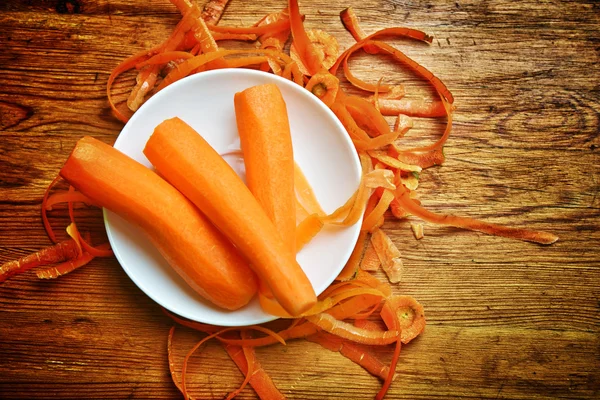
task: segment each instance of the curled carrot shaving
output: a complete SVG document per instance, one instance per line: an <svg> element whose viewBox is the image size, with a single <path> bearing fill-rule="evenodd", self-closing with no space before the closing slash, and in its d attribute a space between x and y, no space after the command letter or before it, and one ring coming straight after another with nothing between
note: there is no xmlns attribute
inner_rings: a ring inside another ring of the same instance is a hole
<svg viewBox="0 0 600 400"><path fill-rule="evenodd" d="M226 60L227 66L229 68L238 68L261 64L267 61L267 56L252 56L250 57L246 57L238 58L230 60Z"/></svg>
<svg viewBox="0 0 600 400"><path fill-rule="evenodd" d="M160 45L148 51L144 50L134 55L121 62L111 73L107 81L106 92L109 104L114 116L122 122L125 123L129 120L129 116L122 113L117 107L112 98L112 86L115 81L121 74L130 70L140 63L152 57L152 56L160 51L161 47Z"/></svg>
<svg viewBox="0 0 600 400"><path fill-rule="evenodd" d="M54 279L71 272L78 268L86 265L96 257L87 252L85 252L73 260L67 261L57 265L37 272L37 277L41 279ZM104 244L100 246L107 249L109 248L108 244Z"/></svg>
<svg viewBox="0 0 600 400"><path fill-rule="evenodd" d="M134 67L137 69L141 69L149 65L160 65L168 63L169 61L173 61L183 59L188 59L194 56L189 52L183 51L169 51L161 53L155 55L146 60L139 63Z"/></svg>
<svg viewBox="0 0 600 400"><path fill-rule="evenodd" d="M201 340L194 346L192 347L186 355L183 362L183 366L181 374L181 391L185 399L187 399L190 397L187 391L187 386L186 382L187 370L189 360L194 353L204 344L209 340L222 334L236 329L237 328L225 328L207 336Z"/></svg>
<svg viewBox="0 0 600 400"><path fill-rule="evenodd" d="M289 29L290 25L290 20L286 18L283 18L269 24L257 26L247 27L236 27L214 26L209 26L208 28L211 32L222 33L245 34L253 34L258 35L271 34Z"/></svg>
<svg viewBox="0 0 600 400"><path fill-rule="evenodd" d="M68 238L53 245L42 249L32 254L22 257L17 260L10 261L0 265L0 282L3 282L13 276L27 271L35 267L53 264L68 260L72 260L77 259L80 253L80 249L77 243L72 238Z"/></svg>
<svg viewBox="0 0 600 400"><path fill-rule="evenodd" d="M347 53L343 61L343 67L344 75L349 82L355 87L365 91L374 92L378 91L379 92L388 92L390 89L390 87L386 85L381 86L368 83L354 76L351 72L348 63L349 56L353 53Z"/></svg>
<svg viewBox="0 0 600 400"><path fill-rule="evenodd" d="M219 21L224 12L229 0L210 0L205 3L201 15L206 24L212 25L216 25Z"/></svg>
<svg viewBox="0 0 600 400"><path fill-rule="evenodd" d="M391 362L388 370L388 374L381 389L377 394L375 398L376 400L380 400L384 398L391 384L394 379L396 367L398 362L402 344L401 335L398 335Z"/></svg>
<svg viewBox="0 0 600 400"><path fill-rule="evenodd" d="M48 200L52 187L62 178L58 174L52 181L46 189L42 200L41 209L42 219L45 230L48 236L53 243L57 243L57 239L55 234L50 224L47 215L48 205Z"/></svg>
<svg viewBox="0 0 600 400"><path fill-rule="evenodd" d="M314 342L331 351L338 352L362 367L373 375L385 381L389 371L389 366L385 365L367 346L356 343L343 339L331 334L323 332L320 332L306 337L308 341Z"/></svg>
<svg viewBox="0 0 600 400"><path fill-rule="evenodd" d="M374 345L385 345L396 342L400 332L396 330L380 331L372 331L358 328L346 322L337 319L331 315L326 313L323 313L306 317L307 320L322 329L337 336L359 343Z"/></svg>
<svg viewBox="0 0 600 400"><path fill-rule="evenodd" d="M378 150L373 150L367 152L370 156L385 165L392 168L399 169L403 171L416 172L421 172L422 168L420 166L407 164L401 161L397 158L395 158L389 155L386 152Z"/></svg>
<svg viewBox="0 0 600 400"><path fill-rule="evenodd" d="M212 32L212 35L215 41L227 40L231 40L246 41L253 42L257 40L257 34L232 33Z"/></svg>
<svg viewBox="0 0 600 400"><path fill-rule="evenodd" d="M324 221L333 225L348 226L352 225L357 222L362 216L367 202L370 195L370 190L366 187L364 179L361 179L359 187L354 196L349 199L348 202L324 218ZM361 166L363 172L363 176L371 172L372 168L371 158L361 153L359 155ZM343 220L339 221L349 206L350 208Z"/></svg>
<svg viewBox="0 0 600 400"><path fill-rule="evenodd" d="M246 350L252 353L254 369L250 377L249 382L257 394L261 399L278 400L282 400L286 398L276 387L272 380L259 363L255 356L253 347L247 345ZM242 373L247 374L248 372L248 363L246 355L240 346L222 343L229 356L236 364Z"/></svg>
<svg viewBox="0 0 600 400"><path fill-rule="evenodd" d="M291 61L291 59L283 53L271 50L258 49L254 50L220 50L203 54L189 58L176 66L162 81L157 90L161 90L165 87L191 74L197 69L206 65L213 61L228 55L251 54L251 53L262 54L269 57L272 57L286 61ZM226 61L224 61L226 66L228 65ZM255 61L260 62L260 60L256 60Z"/></svg>
<svg viewBox="0 0 600 400"><path fill-rule="evenodd" d="M354 319L355 320L355 324L357 327L356 322L356 321L363 320L370 317L371 315L379 309L380 305L381 304L375 304L369 309L361 312L357 312L350 316L349 317L350 319Z"/></svg>
<svg viewBox="0 0 600 400"><path fill-rule="evenodd" d="M167 349L169 369L171 376L173 382L179 391L183 394L183 390L181 384L177 378L176 374L175 363L173 357L173 339L175 331L175 326L171 326L167 339Z"/></svg>
<svg viewBox="0 0 600 400"><path fill-rule="evenodd" d="M160 70L160 65L152 65L147 68L140 71L136 79L136 83L127 100L127 105L131 111L135 112L144 101L145 97L154 87L157 81L158 74ZM199 11L196 7L189 7L167 41L160 47L160 53L168 53L178 48L185 39L187 32L193 28Z"/></svg>
<svg viewBox="0 0 600 400"><path fill-rule="evenodd" d="M345 106L342 101L335 101L330 107L331 109L346 129L355 146L359 151L364 149L366 147L366 143L372 138L361 128L360 128L350 113Z"/></svg>
<svg viewBox="0 0 600 400"><path fill-rule="evenodd" d="M302 322L292 327L279 331L277 335L281 336L284 340L303 338L316 332L318 328L312 324L306 322ZM266 337L247 339L232 339L224 337L216 337L220 342L239 346L260 347L272 345L279 341L271 336L266 336Z"/></svg>
<svg viewBox="0 0 600 400"><path fill-rule="evenodd" d="M371 271L373 272L378 270L381 264L380 260L371 241L372 240L368 240L365 251L364 250L364 255L360 263L361 270L366 271Z"/></svg>
<svg viewBox="0 0 600 400"><path fill-rule="evenodd" d="M93 201L86 196L80 192L58 191L49 196L46 201L44 207L46 211L51 211L55 205L69 202L74 203L83 203L87 205L95 205Z"/></svg>
<svg viewBox="0 0 600 400"><path fill-rule="evenodd" d="M394 179L395 177L393 171L386 169L376 169L365 175L365 183L366 187L371 188L382 188L394 190L396 187L394 183Z"/></svg>
<svg viewBox="0 0 600 400"><path fill-rule="evenodd" d="M340 88L339 81L335 76L326 71L324 72L320 72L312 76L306 85L305 88L312 93L328 106L331 106L336 99Z"/></svg>
<svg viewBox="0 0 600 400"><path fill-rule="evenodd" d="M331 297L335 294L343 293L345 291L354 288L361 288L366 287L375 288L382 293L383 297L387 297L390 293L385 285L377 279L372 280L368 278L367 274L354 273L351 279L338 282L331 284L319 297L319 299L323 299L327 297Z"/></svg>
<svg viewBox="0 0 600 400"><path fill-rule="evenodd" d="M345 28L349 31L356 41L359 41L363 39L367 36L360 26L359 24L358 17L355 13L352 7L349 7L341 12L340 13L340 17L343 24ZM365 46L364 50L370 54L375 54L378 50L371 46Z"/></svg>
<svg viewBox="0 0 600 400"><path fill-rule="evenodd" d="M326 214L321 207L316 197L312 188L298 164L295 162L294 175L294 183L296 195L299 203L308 213L324 216Z"/></svg>
<svg viewBox="0 0 600 400"><path fill-rule="evenodd" d="M297 252L299 251L317 235L319 231L323 228L324 224L317 214L312 214L307 217L297 226L296 233L296 238L295 247Z"/></svg>
<svg viewBox="0 0 600 400"><path fill-rule="evenodd" d="M421 31L414 29L402 27L395 27L391 28L385 28L363 38L354 45L349 48L342 53L330 70L334 75L339 67L339 66L347 55L356 51L366 45L370 45L372 40L381 36L388 36L405 38L431 43L433 39L432 37Z"/></svg>
<svg viewBox="0 0 600 400"><path fill-rule="evenodd" d="M453 106L442 97L441 100L445 108L447 117L446 127L441 137L434 143L430 145L426 146L407 149L396 149L400 154L407 155L416 155L429 152L441 150L441 149L447 140L450 134L452 128L453 116Z"/></svg>
<svg viewBox="0 0 600 400"><path fill-rule="evenodd" d="M306 69L307 75L313 75L320 71L323 67L322 62L315 48L303 26L303 22L301 17L297 0L288 0L288 6L290 17L290 26L294 45L299 58Z"/></svg>
<svg viewBox="0 0 600 400"><path fill-rule="evenodd" d="M357 96L347 96L344 100L344 104L352 117L358 125L372 134L369 136L378 136L390 133L390 129L386 120L373 104L364 99Z"/></svg>
<svg viewBox="0 0 600 400"><path fill-rule="evenodd" d="M383 217L383 215L388 208L391 202L394 198L394 193L387 189L385 189L376 206L365 218L363 221L362 229L367 231L371 231L376 228L377 223L379 219Z"/></svg>
<svg viewBox="0 0 600 400"><path fill-rule="evenodd" d="M336 38L322 30L316 29L306 30L306 36L311 43L317 59L320 61L320 67L326 70L333 66L337 59L339 52L339 45ZM314 73L309 73L308 67L304 65L304 63L294 43L290 46L290 55L292 58L298 65L301 72L306 75L314 75Z"/></svg>
<svg viewBox="0 0 600 400"><path fill-rule="evenodd" d="M383 298L384 294L378 288L359 287L357 288L348 288L338 293L333 293L329 296L321 299L311 308L300 316L302 317L306 317L325 312L332 308L332 307L349 298L365 295L379 296ZM273 315L285 318L291 318L293 317L282 308L274 298L259 294L259 299L262 309Z"/></svg>
<svg viewBox="0 0 600 400"><path fill-rule="evenodd" d="M226 398L228 400L232 399L238 395L246 386L249 382L255 371L255 354L253 349L247 346L242 346L242 352L244 355L246 363L246 369L245 378L240 387L228 395ZM248 331L245 329L241 329L240 334L242 339L246 339L248 335Z"/></svg>
<svg viewBox="0 0 600 400"><path fill-rule="evenodd" d="M390 132L388 127L388 133L382 134L376 137L371 137L362 129L358 125L344 105L341 101L337 101L332 104L331 109L334 112L346 129L356 148L359 152L376 149L392 144L402 133L399 131L392 131Z"/></svg>
<svg viewBox="0 0 600 400"><path fill-rule="evenodd" d="M376 229L371 236L371 241L381 263L382 267L391 283L398 283L401 279L403 268L403 263L400 257L401 255L398 249L391 239L380 229ZM390 193L387 190L385 193Z"/></svg>
<svg viewBox="0 0 600 400"><path fill-rule="evenodd" d="M183 16L182 20L187 22L189 26L198 44L200 44L200 49L202 53L206 53L215 52L219 50L218 46L206 23L202 17L199 8L194 4L192 4L186 0L171 0L172 3L177 6L177 7ZM226 66L221 59L216 59L211 62L210 66L216 68L222 68Z"/></svg>
<svg viewBox="0 0 600 400"><path fill-rule="evenodd" d="M443 164L445 159L442 148L437 147L433 149L421 152L402 149L392 143L388 150L388 155L396 158L401 162L408 165L416 165L423 169L429 168L429 167Z"/></svg>
<svg viewBox="0 0 600 400"><path fill-rule="evenodd" d="M499 236L542 244L548 245L557 241L558 237L551 233L518 228L509 227L485 222L471 218L440 214L429 211L417 204L409 195L407 190L400 188L396 192L396 197L404 209L411 214L416 216L428 222L476 231L496 236Z"/></svg>
<svg viewBox="0 0 600 400"><path fill-rule="evenodd" d="M393 99L382 99L376 100L372 98L373 103L377 104L381 113L388 116L393 116L401 114L418 117L435 118L444 117L447 115L446 110L442 101L436 100L427 102L422 99L411 99L407 98Z"/></svg>
<svg viewBox="0 0 600 400"><path fill-rule="evenodd" d="M424 330L426 323L423 306L411 296L401 295L393 295L387 299L382 308L381 312L381 316L388 329L402 330L401 339L404 344L408 343L419 335Z"/></svg>
<svg viewBox="0 0 600 400"><path fill-rule="evenodd" d="M112 250L108 244L104 244L100 246L95 247L89 244L82 236L79 231L75 222L74 212L73 207L73 203L69 201L68 207L71 224L67 227L67 231L72 238L76 241L79 246L81 246L83 252L89 253L93 257L109 257L114 254ZM74 188L70 185L69 190L70 194L74 193Z"/></svg>
<svg viewBox="0 0 600 400"><path fill-rule="evenodd" d="M417 74L426 80L429 81L438 92L441 98L451 104L454 102L454 98L443 82L427 69L416 62L397 49L385 43L378 41L373 41L372 43L383 52L388 54L398 61L402 63Z"/></svg>
<svg viewBox="0 0 600 400"><path fill-rule="evenodd" d="M336 278L336 280L345 281L354 277L358 269L359 264L364 250L364 245L367 238L367 232L361 231L358 238L357 242L349 258L344 267L340 273Z"/></svg>

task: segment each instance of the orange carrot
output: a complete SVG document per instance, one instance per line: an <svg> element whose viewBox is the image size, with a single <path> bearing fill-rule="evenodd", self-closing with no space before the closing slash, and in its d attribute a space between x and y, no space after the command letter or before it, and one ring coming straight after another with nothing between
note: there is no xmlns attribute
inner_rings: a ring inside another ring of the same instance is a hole
<svg viewBox="0 0 600 400"><path fill-rule="evenodd" d="M282 239L292 252L296 252L296 226L294 186L294 163L291 136L286 104L278 87L274 84L265 84L252 87L235 94L234 100L236 119L245 165L247 186L272 221L277 227ZM265 282L261 282L259 289L260 294L272 299L273 295Z"/></svg>
<svg viewBox="0 0 600 400"><path fill-rule="evenodd" d="M247 185L254 196L277 228L284 242L292 252L295 252L295 237L296 227L294 181L294 162L291 135L286 104L278 87L274 84L265 84L252 87L238 93L234 97L234 101L237 126L244 158Z"/></svg>
<svg viewBox="0 0 600 400"><path fill-rule="evenodd" d="M72 239L68 239L58 243L16 260L5 263L0 266L0 282L3 282L13 276L39 266L48 265L64 261L76 259L81 251L77 243Z"/></svg>
<svg viewBox="0 0 600 400"><path fill-rule="evenodd" d="M205 298L226 309L237 309L247 304L257 290L256 278L232 244L179 192L155 173L112 147L94 138L86 137L79 140L60 173L69 183L100 206L109 209L134 224L140 226L169 263L193 289Z"/></svg>
<svg viewBox="0 0 600 400"><path fill-rule="evenodd" d="M164 176L199 208L235 245L247 258L260 279L267 283L275 297L285 310L292 315L298 315L312 307L316 302L316 296L310 282L302 269L295 259L295 254L282 239L275 226L247 187L223 159L194 129L178 118L171 118L158 125L146 145L144 153L157 170ZM294 208L292 204L291 214L294 215Z"/></svg>

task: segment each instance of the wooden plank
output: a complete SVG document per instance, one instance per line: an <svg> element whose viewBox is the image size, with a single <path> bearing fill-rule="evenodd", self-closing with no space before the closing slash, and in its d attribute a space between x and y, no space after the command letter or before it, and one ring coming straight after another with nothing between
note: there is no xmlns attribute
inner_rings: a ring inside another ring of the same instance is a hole
<svg viewBox="0 0 600 400"><path fill-rule="evenodd" d="M354 43L337 16L346 6L353 6L366 32L400 24L435 35L431 45L389 40L443 79L457 99L453 133L445 147L446 164L421 172L418 195L424 206L436 212L471 216L499 223L557 232L561 240L552 246L539 246L425 223L425 238L415 241L408 224L417 219L397 220L388 215L384 227L402 253L406 273L394 292L413 295L424 305L428 323L424 336L403 347L397 377L387 399L478 398L486 399L597 398L600 394L600 252L600 156L600 88L597 78L600 74L600 9L596 1L417 1L411 2L379 1L345 2L320 0L300 3L307 27L324 29L338 37L342 50ZM7 0L0 3L0 177L0 264L50 244L40 221L40 199L78 138L88 134L112 144L123 125L111 115L105 96L105 83L112 69L127 56L162 42L181 16L169 1L83 0ZM0 398L22 399L45 398L178 398L178 392L170 380L166 356L166 337L172 322L129 279L115 259L96 259L89 266L55 281L38 281L33 270L0 285ZM279 388L289 399L361 399L374 397L382 383L345 358L309 342L297 341L258 350L258 357ZM244 378L215 342L191 359L189 384L197 398L222 398L240 384ZM349 62L355 74L369 82L404 83L409 97L432 98L428 86L385 58L357 54ZM252 25L265 13L282 10L286 2L230 2L221 25ZM404 141L408 144L431 143L444 129L443 121L418 120ZM99 239L104 233L101 212L83 209L78 211L78 223ZM175 335L177 366L201 335L182 328ZM58 233L69 223L63 209L49 213ZM134 76L130 73L113 91L122 100ZM240 394L241 399L257 398L249 387ZM390 348L380 348L378 354L389 361Z"/></svg>

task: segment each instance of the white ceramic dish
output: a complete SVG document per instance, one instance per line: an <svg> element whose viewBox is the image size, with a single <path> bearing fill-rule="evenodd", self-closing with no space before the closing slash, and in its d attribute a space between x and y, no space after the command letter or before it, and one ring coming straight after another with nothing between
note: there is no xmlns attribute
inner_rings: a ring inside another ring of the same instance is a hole
<svg viewBox="0 0 600 400"><path fill-rule="evenodd" d="M237 69L226 69L196 74L172 84L148 100L133 116L123 129L113 146L146 166L152 167L142 152L146 142L156 126L165 119L178 116L192 126L221 154L240 148L236 125L233 100L235 93L255 85L272 82L279 86L287 105L291 129L295 159L304 172L324 210L329 213L343 204L359 185L361 164L343 127L331 111L310 93L299 86L275 75L251 70ZM266 322L276 318L262 311L256 299L240 310L228 311L215 307L195 293L171 268L141 231L108 210L104 210L105 225L111 245L119 262L127 274L140 289L157 303L174 313L189 319L210 324L228 326L241 326ZM317 294L321 293L335 278L346 263L357 240L361 221L348 228L326 227L297 255L297 259L310 280ZM233 157L225 158L240 173Z"/></svg>

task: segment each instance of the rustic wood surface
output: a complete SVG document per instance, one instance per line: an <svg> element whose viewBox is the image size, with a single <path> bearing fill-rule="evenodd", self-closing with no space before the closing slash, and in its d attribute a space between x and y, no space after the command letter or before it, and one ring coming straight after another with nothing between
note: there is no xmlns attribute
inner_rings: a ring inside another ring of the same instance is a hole
<svg viewBox="0 0 600 400"><path fill-rule="evenodd" d="M393 42L441 77L456 97L455 129L445 148L446 164L423 172L418 193L424 205L436 211L472 216L496 222L551 231L561 238L556 244L546 247L426 224L424 240L414 240L407 221L388 220L384 228L401 248L407 272L395 291L413 295L425 306L428 324L423 336L404 347L389 399L472 398L498 399L593 398L600 396L600 12L598 1L448 1L333 1L300 1L307 28L323 28L337 37L343 49L354 43L339 21L338 12L352 4L366 32L397 25L422 29L436 37L431 46ZM40 203L44 190L57 173L77 139L88 134L112 144L123 125L110 114L104 88L111 69L126 56L161 42L180 18L176 9L166 0L3 0L0 4L0 264L50 244L40 221ZM53 281L39 281L32 271L0 284L0 399L83 398L179 398L167 367L166 338L172 323L128 278L115 259L98 259L79 271ZM291 399L360 399L373 397L381 383L353 363L312 343L300 341L257 351L261 362L283 393ZM244 379L219 346L211 345L193 360L190 379L196 398L222 398ZM351 62L357 75L375 82L383 75L390 82L405 82L408 93L423 93L425 86L382 58L358 56ZM281 1L232 1L221 24L247 25L286 5ZM441 125L418 119L411 135L426 142L439 133ZM82 226L98 235L104 231L100 212L86 211L80 219ZM178 329L174 346L181 356L199 337L194 332ZM65 223L64 214L53 213L52 223ZM249 387L238 398L256 398Z"/></svg>

